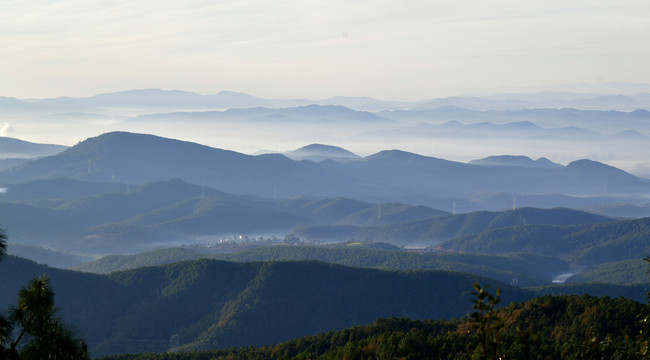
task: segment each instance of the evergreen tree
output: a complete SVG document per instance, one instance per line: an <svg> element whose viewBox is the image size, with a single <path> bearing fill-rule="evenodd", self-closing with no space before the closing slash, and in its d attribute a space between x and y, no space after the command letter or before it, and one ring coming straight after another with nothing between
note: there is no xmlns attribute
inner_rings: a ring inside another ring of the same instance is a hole
<svg viewBox="0 0 650 360"><path fill-rule="evenodd" d="M476 300L472 300L475 311L470 316L473 322L472 325L477 331L477 336L481 345L482 353L482 358L495 360L499 358L498 353L498 348L500 344L499 333L504 325L504 320L497 315L496 307L500 302L500 289L497 289L496 296L489 293L486 289L481 287L478 283L473 283L474 290L473 294L476 296Z"/></svg>
<svg viewBox="0 0 650 360"><path fill-rule="evenodd" d="M7 237L3 229L1 227L0 230L0 262L2 259L6 254L7 246L7 242L6 244Z"/></svg>
<svg viewBox="0 0 650 360"><path fill-rule="evenodd" d="M19 297L17 305L9 309L8 315L0 314L0 359L49 360L84 360L89 359L87 347L84 341L80 339L56 317L56 309L54 305L54 293L51 287L49 279L45 274L29 281L28 285L19 290ZM6 235L0 228L0 261L6 253Z"/></svg>

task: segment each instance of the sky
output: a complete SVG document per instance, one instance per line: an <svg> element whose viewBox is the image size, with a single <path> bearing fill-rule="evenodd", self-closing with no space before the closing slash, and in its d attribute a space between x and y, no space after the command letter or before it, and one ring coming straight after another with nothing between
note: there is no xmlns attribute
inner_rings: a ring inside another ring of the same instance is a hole
<svg viewBox="0 0 650 360"><path fill-rule="evenodd" d="M178 89L212 95L223 90L238 91L269 98L325 98L333 96L369 96L382 99L410 100L457 95L490 89L521 89L562 84L616 82L650 83L650 1L644 0L399 0L326 0L222 0L218 1L178 0L36 0L24 1L0 0L0 95L21 98L40 98L64 96L88 96L100 93L145 88Z"/></svg>

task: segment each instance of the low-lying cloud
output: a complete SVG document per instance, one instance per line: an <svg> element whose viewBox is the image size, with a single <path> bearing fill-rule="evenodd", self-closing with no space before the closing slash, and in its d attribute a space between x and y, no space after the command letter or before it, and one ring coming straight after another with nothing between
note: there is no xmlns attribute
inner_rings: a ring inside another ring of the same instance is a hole
<svg viewBox="0 0 650 360"><path fill-rule="evenodd" d="M13 128L8 122L4 122L0 128L0 136L5 137L9 137L15 133L14 129Z"/></svg>

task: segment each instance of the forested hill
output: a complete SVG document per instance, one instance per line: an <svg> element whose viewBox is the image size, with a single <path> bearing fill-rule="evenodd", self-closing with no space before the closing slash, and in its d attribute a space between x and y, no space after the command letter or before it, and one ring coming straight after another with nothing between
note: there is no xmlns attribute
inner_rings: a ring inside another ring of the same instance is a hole
<svg viewBox="0 0 650 360"><path fill-rule="evenodd" d="M490 230L474 235L470 235L447 241L437 246L441 250L449 251L494 254L516 252L526 252L542 255L562 257L581 265L589 265L610 262L627 259L637 259L650 252L650 218L637 219L598 224L566 226L532 225Z"/></svg>
<svg viewBox="0 0 650 360"><path fill-rule="evenodd" d="M544 287L530 291L471 274L441 271L390 271L347 267L310 261L292 262L256 262L238 263L206 259L97 275L50 268L8 255L0 265L0 305L3 309L15 301L18 290L32 276L48 273L56 296L55 303L61 308L64 320L77 327L87 339L93 355L169 350L171 337L185 350L273 344L303 336L372 322L377 318L394 316L415 319L438 319L464 316L471 311L471 291L473 282L489 285L491 289L501 288L504 304L524 300L547 293L589 293L614 296L622 295L643 300L645 287L586 286Z"/></svg>
<svg viewBox="0 0 650 360"><path fill-rule="evenodd" d="M240 262L263 261L297 261L312 260L355 267L368 267L397 270L418 270L429 269L466 272L508 283L514 278L518 278L519 286L532 286L550 284L555 276L570 271L568 263L560 259L528 254L490 255L474 254L436 253L422 253L399 250L389 250L366 248L360 243L349 243L335 246L293 246L279 245L263 246L231 253L203 253L186 248L177 248L163 249L131 255L112 255L77 266L76 270L98 273L108 273L113 271L131 269L145 266L160 265L185 260L194 260L200 258L212 258Z"/></svg>
<svg viewBox="0 0 650 360"><path fill-rule="evenodd" d="M6 191L0 194L0 218L12 241L19 244L43 245L49 248L89 254L114 254L117 248L121 252L138 252L160 246L164 243L195 242L197 237L208 237L215 240L230 237L235 234L283 234L306 224L382 224L447 215L445 212L426 207L394 203L376 204L343 198L313 199L309 198L283 199L266 199L232 195L204 186L190 184L178 179L154 182L139 186L113 183L103 184L65 179L51 179L19 184L5 184ZM38 222L28 221L37 218Z"/></svg>
<svg viewBox="0 0 650 360"><path fill-rule="evenodd" d="M96 275L48 268L23 259L7 256L0 265L0 303L3 308L14 301L19 288L32 276L46 273L50 275L58 306L62 309L64 319L77 327L88 340L93 355L115 353L169 350L169 339L175 334L186 349L215 348L271 344L310 334L371 322L380 317L403 316L415 319L456 317L467 314L471 308L469 296L473 282L492 283L494 288L501 287L505 301L518 301L531 297L526 291L473 275L454 272L432 271L405 272L352 268L315 262L266 262L236 263L213 260L190 261L113 273L108 275Z"/></svg>
<svg viewBox="0 0 650 360"><path fill-rule="evenodd" d="M338 241L352 239L370 239L399 244L412 244L430 245L447 240L471 234L480 233L487 230L522 225L542 224L547 225L568 225L601 223L614 221L613 218L578 210L563 208L542 209L534 208L520 208L515 210L497 211L479 211L461 214L436 217L422 220L418 220L378 226L365 227L344 225L322 226L314 226L297 229L296 235L308 240L321 241Z"/></svg>
<svg viewBox="0 0 650 360"><path fill-rule="evenodd" d="M637 339L642 329L638 314L648 314L643 305L626 299L598 298L587 296L567 296L557 297L545 296L522 303L512 304L494 314L503 321L503 328L499 330L499 345L495 352L501 359L637 359L640 352L647 348L643 338ZM448 359L482 358L480 342L471 319L437 320L418 321L402 318L382 318L371 324L299 338L272 346L253 348L243 348L195 352L170 352L162 354L139 354L108 356L101 360L173 360L288 359ZM492 327L490 334L496 333Z"/></svg>
<svg viewBox="0 0 650 360"><path fill-rule="evenodd" d="M567 282L575 283L580 282L592 282L616 284L629 285L649 283L650 278L648 275L648 264L641 259L632 259L606 263L588 267L586 270L567 279Z"/></svg>

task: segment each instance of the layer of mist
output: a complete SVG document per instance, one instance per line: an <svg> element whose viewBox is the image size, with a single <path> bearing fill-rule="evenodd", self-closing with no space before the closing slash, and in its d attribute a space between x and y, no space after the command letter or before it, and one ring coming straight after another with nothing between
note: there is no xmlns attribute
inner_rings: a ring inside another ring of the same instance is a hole
<svg viewBox="0 0 650 360"><path fill-rule="evenodd" d="M465 162L494 155L524 155L535 159L543 157L561 164L584 158L609 164L641 176L650 177L650 165L645 156L650 148L650 95L609 96L569 93L510 94L506 96L446 98L408 103L341 97L323 100L291 99L262 99L244 94L223 92L216 95L204 96L188 92L156 90L152 89L100 95L88 98L65 98L23 101L13 99L0 109L0 118L4 135L40 143L70 146L89 137L112 131L126 131L159 135L252 154L260 151L284 153L314 143L339 146L363 157L386 149L399 149L424 155Z"/></svg>

